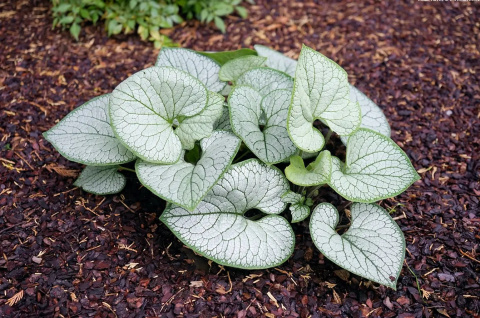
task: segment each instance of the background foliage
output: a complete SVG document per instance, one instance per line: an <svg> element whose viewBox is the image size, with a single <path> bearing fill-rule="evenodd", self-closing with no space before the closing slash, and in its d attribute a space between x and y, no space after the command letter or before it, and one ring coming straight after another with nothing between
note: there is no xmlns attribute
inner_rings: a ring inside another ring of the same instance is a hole
<svg viewBox="0 0 480 318"><path fill-rule="evenodd" d="M174 46L173 42L167 37L158 31L163 28L170 28L186 19L197 19L202 22L207 23L214 22L219 31L226 32L226 27L222 17L236 13L244 19L247 15L247 11L241 4L242 0L52 0L53 27L68 28L73 37L78 40L82 23L87 22L97 23L101 19L104 23L109 36L122 33L127 34L137 32L143 40L154 41L155 47L168 46Z"/></svg>

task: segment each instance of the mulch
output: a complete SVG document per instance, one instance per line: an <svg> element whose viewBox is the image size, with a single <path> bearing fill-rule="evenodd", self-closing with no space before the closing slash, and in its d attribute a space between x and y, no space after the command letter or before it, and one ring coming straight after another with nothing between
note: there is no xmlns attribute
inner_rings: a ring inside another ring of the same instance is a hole
<svg viewBox="0 0 480 318"><path fill-rule="evenodd" d="M65 32L51 29L50 1L2 1L0 11L0 317L9 317L297 317L479 317L480 305L479 267L480 263L480 85L480 4L473 2L380 1L275 1L257 0L255 5L248 5L249 17L244 20L235 16L227 17L227 34L195 22L188 22L165 32L182 46L200 50L237 49L259 43L274 47L296 58L303 42L332 58L348 71L351 81L382 107L392 125L392 137L406 152L423 178L400 196L380 202L382 206L390 210L405 234L407 245L406 259L396 291L347 273L323 257L313 245L305 222L294 226L297 242L293 256L282 266L266 270L247 271L220 267L186 249L158 219L163 209L162 202L144 188L128 173L128 187L120 195L94 196L74 187L73 182L83 166L62 158L41 135L74 108L93 97L108 92L129 75L154 63L158 51L133 35L108 38L102 26L85 26L77 43ZM316 200L343 204L338 196L324 188Z"/></svg>

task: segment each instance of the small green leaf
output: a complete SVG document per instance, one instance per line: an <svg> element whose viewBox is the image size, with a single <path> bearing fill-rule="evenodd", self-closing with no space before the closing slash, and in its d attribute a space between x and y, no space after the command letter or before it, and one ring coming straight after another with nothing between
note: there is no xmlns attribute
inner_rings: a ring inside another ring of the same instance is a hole
<svg viewBox="0 0 480 318"><path fill-rule="evenodd" d="M384 209L377 205L373 204L354 203L351 208L352 221L349 230L342 235L337 234L335 228L339 221L339 215L334 206L328 203L321 203L313 211L310 222L310 232L314 243L324 256L343 268L353 273L373 281L395 289L397 280L403 265L405 250L405 241L402 231L395 222Z"/></svg>
<svg viewBox="0 0 480 318"><path fill-rule="evenodd" d="M220 80L225 81L230 81L235 82L242 74L251 69L259 67L263 65L266 59L267 58L251 55L246 55L248 56L243 56L233 60L229 61L222 66L220 70L219 75Z"/></svg>
<svg viewBox="0 0 480 318"><path fill-rule="evenodd" d="M74 20L75 17L73 15L70 15L62 17L59 21L60 24L64 25L71 24Z"/></svg>
<svg viewBox="0 0 480 318"><path fill-rule="evenodd" d="M148 28L143 27L145 26L140 25L137 30L137 32L140 36L142 40L146 40L147 39L149 35L149 31Z"/></svg>
<svg viewBox="0 0 480 318"><path fill-rule="evenodd" d="M225 16L230 14L234 11L234 7L231 4L219 2L220 3L216 4L214 13L218 16Z"/></svg>
<svg viewBox="0 0 480 318"><path fill-rule="evenodd" d="M214 132L211 137L203 139L200 143L202 151L199 161L195 164L184 161L182 157L177 163L170 165L162 165L154 164L138 160L136 164L136 169L139 180L149 189L154 193L167 201L175 203L190 210L194 209L211 188L223 174L230 165L240 146L240 140L232 134L227 132Z"/></svg>
<svg viewBox="0 0 480 318"><path fill-rule="evenodd" d="M75 39L76 40L78 41L78 39L80 32L81 29L79 24L75 23L73 23L70 28L70 32Z"/></svg>
<svg viewBox="0 0 480 318"><path fill-rule="evenodd" d="M91 14L92 18L91 19L94 25L95 25L98 20L99 16L96 12L92 12Z"/></svg>
<svg viewBox="0 0 480 318"><path fill-rule="evenodd" d="M206 9L202 9L200 13L200 19L198 19L202 22L205 22L208 15L208 10Z"/></svg>
<svg viewBox="0 0 480 318"><path fill-rule="evenodd" d="M307 206L303 204L291 204L289 208L290 211L292 216L292 223L297 223L302 221L306 219L310 214L310 208Z"/></svg>
<svg viewBox="0 0 480 318"><path fill-rule="evenodd" d="M170 66L185 71L198 79L210 90L214 92L220 92L227 84L219 80L218 75L220 67L214 60L189 49L177 48L168 48L164 47L160 52L156 62L156 66Z"/></svg>
<svg viewBox="0 0 480 318"><path fill-rule="evenodd" d="M130 9L134 9L137 5L138 4L138 0L130 0L129 3L129 5Z"/></svg>
<svg viewBox="0 0 480 318"><path fill-rule="evenodd" d="M214 17L214 22L217 28L223 33L227 32L226 31L226 27L224 22L223 19L217 16Z"/></svg>
<svg viewBox="0 0 480 318"><path fill-rule="evenodd" d="M148 162L166 164L174 163L179 160L182 150L181 140L175 133L173 127L177 120L188 117L192 117L199 114L207 107L208 93L204 85L197 79L183 71L169 67L158 67L154 66L136 73L117 86L111 95L110 108L111 124L119 140L140 158ZM212 125L216 119L212 118Z"/></svg>
<svg viewBox="0 0 480 318"><path fill-rule="evenodd" d="M72 5L68 3L61 3L63 4L58 5L60 6L54 7L54 11L61 13L64 13L71 9Z"/></svg>
<svg viewBox="0 0 480 318"><path fill-rule="evenodd" d="M287 181L279 170L273 167L264 165L257 160L247 160L231 167L192 212L174 205L169 205L160 218L184 244L188 246L198 253L220 264L245 269L258 269L278 266L287 260L293 252L295 237L290 225L283 217L276 215L282 212L287 205L281 201L281 195L287 191L289 186ZM250 220L243 215L252 208L268 215L256 221Z"/></svg>
<svg viewBox="0 0 480 318"><path fill-rule="evenodd" d="M240 17L244 18L243 19L247 18L248 14L248 12L245 7L240 6L236 6L235 8Z"/></svg>
<svg viewBox="0 0 480 318"><path fill-rule="evenodd" d="M236 83L238 85L244 85L249 86L259 92L262 97L274 90L283 89L291 91L293 87L293 79L285 73L268 68L259 67L261 68L252 69L242 74L238 79Z"/></svg>
<svg viewBox="0 0 480 318"><path fill-rule="evenodd" d="M107 25L108 34L109 36L113 34L115 35L121 33L122 29L122 25L115 20L110 20Z"/></svg>
<svg viewBox="0 0 480 318"><path fill-rule="evenodd" d="M303 202L305 199L305 197L298 193L288 190L287 192L283 194L281 198L283 203L289 203L293 204L298 203L303 203Z"/></svg>
<svg viewBox="0 0 480 318"><path fill-rule="evenodd" d="M325 141L323 135L313 126L314 120L319 119L340 135L349 135L357 129L360 123L360 108L357 103L350 101L349 95L350 91L346 72L334 62L321 54L307 47L303 46L296 69L293 95L287 120L287 126L291 138L298 148L304 151L311 152L319 151L323 148Z"/></svg>
<svg viewBox="0 0 480 318"><path fill-rule="evenodd" d="M90 12L87 9L83 8L81 9L80 10L80 16L85 19L87 20L91 20Z"/></svg>
<svg viewBox="0 0 480 318"><path fill-rule="evenodd" d="M403 192L412 184L419 179L419 176L405 153L390 139L381 134L365 128L362 128L349 137L347 145L346 162L345 166L337 157L332 157L332 172L329 184L338 194L350 201L371 203L383 199L395 196Z"/></svg>
<svg viewBox="0 0 480 318"><path fill-rule="evenodd" d="M78 178L74 183L75 186L80 187L87 192L99 195L104 195L117 193L123 190L126 183L126 179L124 175L118 172L118 166L109 166L99 167L87 166L82 172Z"/></svg>
<svg viewBox="0 0 480 318"><path fill-rule="evenodd" d="M291 97L291 93L286 90L274 90L262 98L258 91L248 86L237 86L230 95L229 100L229 104L232 128L235 133L241 138L247 146L259 159L268 164L272 164L280 162L286 159L295 153L296 149L289 137L285 125L285 121Z"/></svg>
<svg viewBox="0 0 480 318"><path fill-rule="evenodd" d="M42 135L67 159L87 165L97 166L100 165L116 165L129 162L135 160L136 156L119 142L115 136L110 124L110 118L108 109L110 94L106 94L92 99L74 110L70 113L56 125Z"/></svg>
<svg viewBox="0 0 480 318"><path fill-rule="evenodd" d="M297 61L286 56L279 52L262 45L254 45L254 47L257 52L259 56L267 57L266 66L283 72L293 77L295 76L295 70L297 65Z"/></svg>
<svg viewBox="0 0 480 318"><path fill-rule="evenodd" d="M223 65L227 62L234 59L238 58L242 56L253 55L257 55L257 53L253 50L244 48L242 49L232 51L216 52L198 52L198 54L200 54L210 58L216 61L219 65Z"/></svg>
<svg viewBox="0 0 480 318"><path fill-rule="evenodd" d="M285 170L285 174L288 180L296 185L305 186L312 186L326 184L330 179L332 164L332 159L329 151L325 150L318 155L315 161L311 163L305 168L303 159L299 156L292 156L290 159L290 165Z"/></svg>
<svg viewBox="0 0 480 318"><path fill-rule="evenodd" d="M289 209L291 213L292 217L292 223L297 223L302 221L307 218L310 214L310 208L304 204L305 197L298 193L291 191L287 191L282 197L282 201L286 203L290 203Z"/></svg>

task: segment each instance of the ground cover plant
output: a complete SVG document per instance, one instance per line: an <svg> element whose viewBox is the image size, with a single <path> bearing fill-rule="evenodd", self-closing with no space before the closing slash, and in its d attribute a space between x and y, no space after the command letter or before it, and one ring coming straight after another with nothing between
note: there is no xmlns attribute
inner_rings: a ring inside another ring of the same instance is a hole
<svg viewBox="0 0 480 318"><path fill-rule="evenodd" d="M398 195L420 178L405 153L389 138L390 127L380 108L349 83L346 72L333 61L306 46L302 48L298 62L266 47L257 45L254 50L206 53L177 48L162 48L155 66L135 73L117 86L112 93L97 97L74 110L44 135L65 158L87 165L75 183L86 191L102 195L121 192L127 180L121 171L135 172L142 184L168 203L160 218L183 243L198 253L220 264L246 269L270 268L283 263L291 256L295 243L295 235L290 224L306 220L310 215L309 226L313 242L327 258L349 271L394 289L403 263L405 247L403 234L388 212L374 202ZM315 202L316 193L321 186L329 186L344 198L353 202L345 214L350 224L338 226L341 218L333 204ZM347 148L344 160L324 147L333 134L338 135Z"/></svg>

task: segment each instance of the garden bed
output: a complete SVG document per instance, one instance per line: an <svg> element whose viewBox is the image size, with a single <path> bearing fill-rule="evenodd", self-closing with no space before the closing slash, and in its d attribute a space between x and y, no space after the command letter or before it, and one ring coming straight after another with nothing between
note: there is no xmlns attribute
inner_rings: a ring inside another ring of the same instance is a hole
<svg viewBox="0 0 480 318"><path fill-rule="evenodd" d="M258 0L256 5L249 6L249 17L245 20L233 16L226 19L227 33L221 34L213 28L190 22L167 31L168 35L182 46L205 51L233 49L259 44L270 46L296 58L303 43L332 58L348 71L351 82L382 107L392 127L392 138L406 151L422 178L400 196L379 203L391 211L404 233L407 244L406 261L395 291L348 274L322 256L311 242L307 221L294 225L297 242L293 256L281 266L273 269L249 271L218 267L184 247L158 219L163 209L161 200L140 185L134 176L127 173L127 188L119 195L95 196L74 188L73 182L83 166L64 159L41 135L74 108L93 97L109 92L126 77L154 63L158 51L133 35L108 39L102 27L86 26L77 44L66 32L52 31L48 1L19 1L0 5L0 316L13 317L144 317L166 316L207 317L219 316L364 317L478 316L480 308L479 255L480 229L480 98L479 5L466 2L352 3L348 1L324 4ZM317 202L329 201L339 206L345 202L331 190L320 191Z"/></svg>

